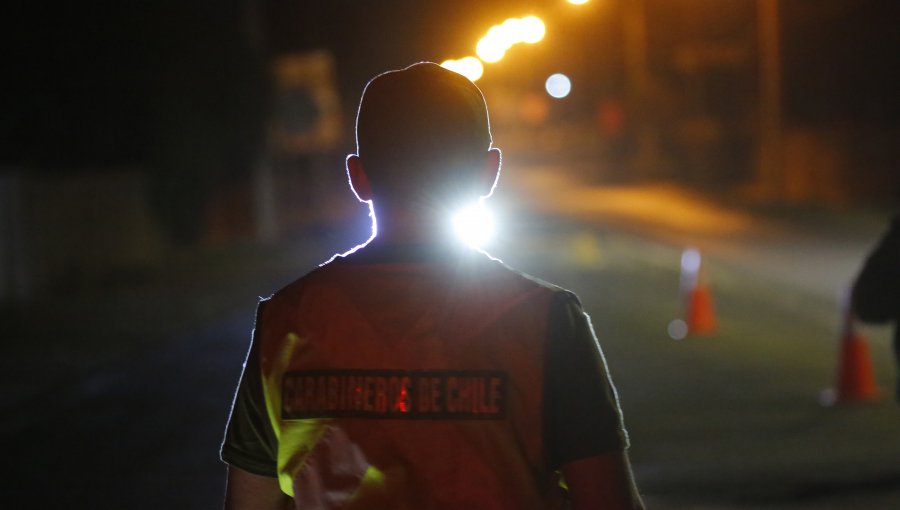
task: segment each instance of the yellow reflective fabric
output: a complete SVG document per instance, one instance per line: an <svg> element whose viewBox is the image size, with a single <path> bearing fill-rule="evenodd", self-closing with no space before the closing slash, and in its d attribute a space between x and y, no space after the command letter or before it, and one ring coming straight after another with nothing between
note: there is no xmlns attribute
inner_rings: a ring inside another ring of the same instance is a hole
<svg viewBox="0 0 900 510"><path fill-rule="evenodd" d="M275 435L279 442L278 455L278 479L282 492L292 497L294 496L293 481L295 475L303 467L307 457L313 450L327 429L329 419L282 422L280 418L282 394L281 375L290 364L292 356L301 355L309 341L293 332L288 332L278 344L280 349L262 349L261 365L265 392L266 407ZM264 327L259 338L263 338L269 330Z"/></svg>

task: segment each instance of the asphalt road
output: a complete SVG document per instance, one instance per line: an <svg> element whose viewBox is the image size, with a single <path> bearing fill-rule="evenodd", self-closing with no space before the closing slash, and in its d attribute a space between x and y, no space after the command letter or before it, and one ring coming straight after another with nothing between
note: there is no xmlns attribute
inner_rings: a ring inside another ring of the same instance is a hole
<svg viewBox="0 0 900 510"><path fill-rule="evenodd" d="M900 508L900 409L887 397L873 404L822 407L818 394L834 382L839 327L833 293L820 280L839 281L865 244L861 238L848 252L847 238L810 234L807 240L826 263L815 265L820 278L785 278L796 255L790 237L767 237L771 252L749 235L744 238L766 256L732 256L731 244L707 243L707 265L719 327L715 336L674 340L666 333L670 321L683 315L678 293L680 244L668 236L655 235L653 226L621 214L616 221L590 221L572 201L567 221L547 210L542 216L518 215L493 251L512 265L577 291L592 315L619 390L633 444L631 453L638 482L650 508ZM18 391L4 397L2 501L15 503L11 508L220 508L225 470L217 459L218 446L247 343L256 296L309 269L323 251L321 240L288 246L285 253L254 266L252 257L207 278L246 282L207 289L202 282L155 290L160 299L132 298L147 309L98 300L92 309L99 318L66 316L73 324L54 324L58 330L100 331L99 339L55 357L33 355L65 344L65 339L52 338L53 327L19 327L19 344L46 343L48 349L20 348L33 356L7 355L6 377L15 372ZM878 381L885 391L894 383L886 328L866 328ZM181 309L177 327L163 328L157 323ZM119 313L115 328L107 319Z"/></svg>
<svg viewBox="0 0 900 510"><path fill-rule="evenodd" d="M116 362L93 367L90 373L61 381L22 411L29 421L11 437L4 437L4 502L18 501L8 508L46 508L58 506L89 509L114 508L216 508L223 494L223 466L217 462L216 450L227 415L229 400L238 374L252 315L241 313L165 340L153 348L144 348L120 357Z"/></svg>

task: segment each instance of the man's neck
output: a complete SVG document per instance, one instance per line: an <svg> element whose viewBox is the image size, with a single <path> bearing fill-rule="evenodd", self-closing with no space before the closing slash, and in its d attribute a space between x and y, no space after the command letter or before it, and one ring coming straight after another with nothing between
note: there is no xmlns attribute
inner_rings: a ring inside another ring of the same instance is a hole
<svg viewBox="0 0 900 510"><path fill-rule="evenodd" d="M379 244L400 244L404 245L419 244L444 244L452 240L452 232L449 221L432 211L427 211L404 209L376 210L376 239Z"/></svg>

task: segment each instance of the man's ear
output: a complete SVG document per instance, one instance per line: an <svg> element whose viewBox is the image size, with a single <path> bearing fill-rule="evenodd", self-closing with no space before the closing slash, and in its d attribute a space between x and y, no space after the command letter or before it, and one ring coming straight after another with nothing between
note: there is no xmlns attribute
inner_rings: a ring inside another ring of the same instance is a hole
<svg viewBox="0 0 900 510"><path fill-rule="evenodd" d="M481 193L481 198L487 198L492 194L498 180L500 172L502 156L499 148L490 148L487 154L482 172Z"/></svg>
<svg viewBox="0 0 900 510"><path fill-rule="evenodd" d="M368 202L372 200L372 191L368 176L365 172L362 161L359 156L355 154L347 155L346 162L346 168L351 188L360 202Z"/></svg>

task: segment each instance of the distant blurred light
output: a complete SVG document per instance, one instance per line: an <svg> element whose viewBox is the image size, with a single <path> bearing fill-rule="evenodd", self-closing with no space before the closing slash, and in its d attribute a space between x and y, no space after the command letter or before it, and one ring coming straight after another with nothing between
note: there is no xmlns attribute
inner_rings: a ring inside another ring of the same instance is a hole
<svg viewBox="0 0 900 510"><path fill-rule="evenodd" d="M549 101L544 94L528 93L523 96L520 105L520 116L525 122L531 125L538 125L542 123L547 119L549 112Z"/></svg>
<svg viewBox="0 0 900 510"><path fill-rule="evenodd" d="M568 96L571 90L571 81L566 75L559 73L549 76L545 83L545 88L548 94L553 97L559 99Z"/></svg>
<svg viewBox="0 0 900 510"><path fill-rule="evenodd" d="M598 107L598 118L599 127L602 133L607 136L617 136L622 134L625 126L625 113L620 101L613 99L606 99Z"/></svg>
<svg viewBox="0 0 900 510"><path fill-rule="evenodd" d="M568 2L569 3L575 5L582 5L586 4L589 0L567 0Z"/></svg>
<svg viewBox="0 0 900 510"><path fill-rule="evenodd" d="M699 274L701 263L701 255L699 250L695 248L689 247L683 250L681 258L681 268L679 286L680 292L686 296L696 288L699 282Z"/></svg>
<svg viewBox="0 0 900 510"><path fill-rule="evenodd" d="M473 82L478 80L483 75L484 69L482 62L477 58L469 56L456 60L449 59L441 63L441 66L447 69L458 73L464 76Z"/></svg>
<svg viewBox="0 0 900 510"><path fill-rule="evenodd" d="M500 25L495 25L490 28L485 37L498 47L502 48L506 50L518 41L516 40L515 27L508 23Z"/></svg>
<svg viewBox="0 0 900 510"><path fill-rule="evenodd" d="M688 330L687 325L685 321L680 319L675 319L670 322L667 329L670 337L675 340L681 340L685 338L687 334Z"/></svg>
<svg viewBox="0 0 900 510"><path fill-rule="evenodd" d="M681 259L681 264L682 272L685 273L695 274L699 271L701 260L700 252L694 248L688 248L683 251Z"/></svg>
<svg viewBox="0 0 900 510"><path fill-rule="evenodd" d="M544 38L546 29L543 21L535 16L529 16L522 18L508 18L502 24L492 26L484 37L480 39L476 46L476 53L482 61L490 63L497 62L503 58L507 50L515 44L524 43L534 44Z"/></svg>
<svg viewBox="0 0 900 510"><path fill-rule="evenodd" d="M492 63L497 62L503 58L508 47L502 39L496 35L492 36L490 33L480 39L476 46L476 53L481 60L488 63Z"/></svg>
<svg viewBox="0 0 900 510"><path fill-rule="evenodd" d="M528 16L520 20L520 28L522 35L521 41L527 43L531 44L541 41L545 35L546 29L542 20L535 16Z"/></svg>
<svg viewBox="0 0 900 510"><path fill-rule="evenodd" d="M824 407L830 407L834 405L838 402L838 391L833 388L828 388L820 392L819 397L819 403Z"/></svg>
<svg viewBox="0 0 900 510"><path fill-rule="evenodd" d="M524 32L524 26L521 19L516 18L508 18L503 24L493 27L492 30L496 30L501 39L506 41L510 45L523 42Z"/></svg>
<svg viewBox="0 0 900 510"><path fill-rule="evenodd" d="M481 201L463 210L454 216L453 221L453 227L457 237L467 244L473 247L479 247L484 245L494 234L494 224L492 216Z"/></svg>
<svg viewBox="0 0 900 510"><path fill-rule="evenodd" d="M598 237L594 231L590 230L583 230L572 238L568 251L571 255L571 259L577 267L584 269L597 269L603 266L604 261L603 252Z"/></svg>

